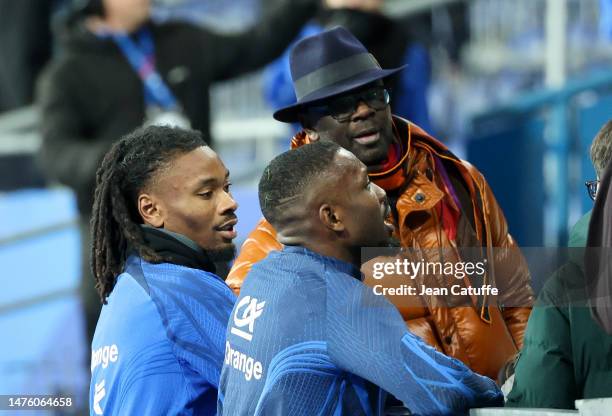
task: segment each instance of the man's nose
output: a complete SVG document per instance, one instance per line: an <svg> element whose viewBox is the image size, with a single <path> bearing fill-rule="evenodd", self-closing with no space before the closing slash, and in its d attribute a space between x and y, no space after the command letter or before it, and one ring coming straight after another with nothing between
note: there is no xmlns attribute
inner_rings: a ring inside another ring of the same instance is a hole
<svg viewBox="0 0 612 416"><path fill-rule="evenodd" d="M221 212L224 213L229 211L230 212L234 212L238 209L238 204L234 199L230 192L224 192L223 200L221 204Z"/></svg>
<svg viewBox="0 0 612 416"><path fill-rule="evenodd" d="M352 115L352 119L354 120L368 117L369 116L375 112L375 110L366 103L363 99L359 99L357 103L356 108Z"/></svg>
<svg viewBox="0 0 612 416"><path fill-rule="evenodd" d="M379 203L384 209L387 217L391 211L391 207L385 191L379 186L373 183L371 184L374 188L375 193L378 199Z"/></svg>
<svg viewBox="0 0 612 416"><path fill-rule="evenodd" d="M374 183L372 183L373 188L376 195L379 201L379 203L384 204L388 204L386 192L379 186Z"/></svg>

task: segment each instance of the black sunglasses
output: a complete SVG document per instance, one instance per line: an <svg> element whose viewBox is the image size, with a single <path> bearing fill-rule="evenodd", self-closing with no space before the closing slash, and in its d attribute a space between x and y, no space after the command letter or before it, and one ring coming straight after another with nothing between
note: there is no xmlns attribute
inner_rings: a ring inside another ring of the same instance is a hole
<svg viewBox="0 0 612 416"><path fill-rule="evenodd" d="M594 201L595 201L599 184L601 182L598 180L591 180L585 182L585 186L586 186L589 197Z"/></svg>
<svg viewBox="0 0 612 416"><path fill-rule="evenodd" d="M358 107L359 102L363 102L371 108L375 110L381 110L387 107L390 101L390 92L386 89L381 87L377 87L333 98L320 105L309 105L306 110L314 116L319 117L329 115L339 122L342 123L349 121L351 117Z"/></svg>

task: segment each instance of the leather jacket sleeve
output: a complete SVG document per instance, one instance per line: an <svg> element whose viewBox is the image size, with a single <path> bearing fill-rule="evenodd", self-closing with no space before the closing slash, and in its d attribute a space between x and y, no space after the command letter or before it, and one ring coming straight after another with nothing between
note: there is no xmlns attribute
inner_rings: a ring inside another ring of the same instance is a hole
<svg viewBox="0 0 612 416"><path fill-rule="evenodd" d="M277 241L276 232L270 223L262 218L243 244L237 257L227 277L226 282L231 289L238 295L243 282L248 273L253 265L267 256L270 251L282 249L282 244Z"/></svg>
<svg viewBox="0 0 612 416"><path fill-rule="evenodd" d="M489 239L492 243L494 256L494 273L495 283L500 291L499 302L502 307L502 313L518 349L522 347L524 333L534 300L534 294L530 284L530 274L525 258L513 237L509 234L507 222L504 215L483 175L472 166L466 163L470 173L481 191L485 222L485 227L490 229Z"/></svg>

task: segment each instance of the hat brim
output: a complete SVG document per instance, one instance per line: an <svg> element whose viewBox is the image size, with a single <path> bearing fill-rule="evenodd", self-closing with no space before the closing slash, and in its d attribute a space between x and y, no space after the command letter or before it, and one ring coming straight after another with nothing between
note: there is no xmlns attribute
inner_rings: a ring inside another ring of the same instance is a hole
<svg viewBox="0 0 612 416"><path fill-rule="evenodd" d="M355 76L342 81L320 89L315 92L304 97L293 104L279 109L273 113L274 119L282 122L291 123L298 122L298 114L301 108L311 103L341 94L354 89L368 84L377 80L386 78L393 75L407 67L407 64L400 67L392 69L382 69L376 68L361 73Z"/></svg>

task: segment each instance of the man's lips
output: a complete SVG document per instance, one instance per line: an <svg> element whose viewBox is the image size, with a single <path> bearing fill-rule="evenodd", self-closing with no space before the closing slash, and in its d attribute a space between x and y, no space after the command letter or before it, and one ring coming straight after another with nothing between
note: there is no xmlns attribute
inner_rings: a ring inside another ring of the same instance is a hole
<svg viewBox="0 0 612 416"><path fill-rule="evenodd" d="M222 237L226 239L231 240L237 237L237 232L234 227L237 223L238 222L237 217L233 219L228 221L224 223L219 226L215 227L215 229Z"/></svg>
<svg viewBox="0 0 612 416"><path fill-rule="evenodd" d="M353 140L362 145L365 145L377 142L380 139L380 135L378 131L374 129L370 129L358 133L353 136Z"/></svg>

